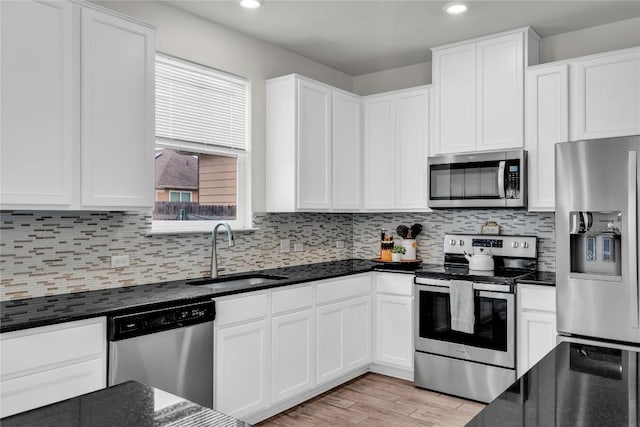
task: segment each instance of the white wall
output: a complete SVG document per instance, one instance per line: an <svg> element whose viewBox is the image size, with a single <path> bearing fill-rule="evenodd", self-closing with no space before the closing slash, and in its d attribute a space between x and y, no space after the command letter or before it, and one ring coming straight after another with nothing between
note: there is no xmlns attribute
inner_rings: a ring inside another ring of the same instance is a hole
<svg viewBox="0 0 640 427"><path fill-rule="evenodd" d="M431 83L432 77L432 61L417 64L355 76L353 79L353 91L362 96L422 85Z"/></svg>
<svg viewBox="0 0 640 427"><path fill-rule="evenodd" d="M626 20L547 37L540 40L540 63L545 63L599 53L632 47L640 45L640 17Z"/></svg>
<svg viewBox="0 0 640 427"><path fill-rule="evenodd" d="M251 112L252 180L252 209L257 212L264 212L266 203L265 198L265 79L292 73L298 73L346 90L352 91L352 77L289 51L243 34L196 16L155 1L140 2L122 1L95 1L98 5L112 9L157 27L157 40L156 49L161 52L215 68L247 78L251 81L252 108Z"/></svg>
<svg viewBox="0 0 640 427"><path fill-rule="evenodd" d="M631 47L640 45L640 17L547 37L540 40L539 63L551 62ZM353 81L354 92L361 95L366 95L432 83L431 62L424 62L418 64L372 73L354 76Z"/></svg>

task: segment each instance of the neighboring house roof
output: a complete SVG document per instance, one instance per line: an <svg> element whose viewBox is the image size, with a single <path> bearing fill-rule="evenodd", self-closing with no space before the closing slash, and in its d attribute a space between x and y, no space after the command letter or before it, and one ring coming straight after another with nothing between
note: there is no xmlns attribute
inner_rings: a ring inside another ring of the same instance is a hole
<svg viewBox="0 0 640 427"><path fill-rule="evenodd" d="M165 149L156 155L155 164L155 189L179 189L198 190L199 186L198 171L198 157L190 154L183 154L173 150Z"/></svg>

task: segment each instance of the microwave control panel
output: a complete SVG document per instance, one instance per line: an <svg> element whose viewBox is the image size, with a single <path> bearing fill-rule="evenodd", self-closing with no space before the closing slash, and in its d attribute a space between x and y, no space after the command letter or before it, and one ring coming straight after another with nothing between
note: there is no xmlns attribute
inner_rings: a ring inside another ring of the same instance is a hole
<svg viewBox="0 0 640 427"><path fill-rule="evenodd" d="M505 197L508 199L520 199L520 160L508 160L505 165L506 167L505 176Z"/></svg>

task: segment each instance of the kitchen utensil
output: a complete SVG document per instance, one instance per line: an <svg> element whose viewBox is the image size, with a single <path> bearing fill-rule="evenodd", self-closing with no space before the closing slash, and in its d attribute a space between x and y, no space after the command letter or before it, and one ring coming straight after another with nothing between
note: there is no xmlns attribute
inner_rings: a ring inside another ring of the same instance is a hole
<svg viewBox="0 0 640 427"><path fill-rule="evenodd" d="M409 230L407 226L403 225L399 225L396 229L397 234L401 237L403 238L407 238L407 237Z"/></svg>
<svg viewBox="0 0 640 427"><path fill-rule="evenodd" d="M469 270L486 271L494 271L494 263L493 256L483 248L480 248L476 251L474 248L473 254L468 254L465 250L464 256L469 262Z"/></svg>
<svg viewBox="0 0 640 427"><path fill-rule="evenodd" d="M410 231L411 233L410 238L411 238L415 239L421 232L423 228L424 227L420 224L415 224L411 226Z"/></svg>

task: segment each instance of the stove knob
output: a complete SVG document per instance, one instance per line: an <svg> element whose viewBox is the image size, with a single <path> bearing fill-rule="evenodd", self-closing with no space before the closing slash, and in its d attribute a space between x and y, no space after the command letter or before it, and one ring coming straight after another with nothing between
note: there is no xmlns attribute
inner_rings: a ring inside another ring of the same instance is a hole
<svg viewBox="0 0 640 427"><path fill-rule="evenodd" d="M521 245L521 247L525 249L529 247L528 243L526 242L522 242Z"/></svg>
<svg viewBox="0 0 640 427"><path fill-rule="evenodd" d="M459 242L459 246L464 246L464 240L460 240Z"/></svg>
<svg viewBox="0 0 640 427"><path fill-rule="evenodd" d="M515 241L513 243L512 241L512 246L513 248L517 248L519 247L519 243Z"/></svg>
<svg viewBox="0 0 640 427"><path fill-rule="evenodd" d="M450 242L449 242L451 246L455 246L456 244L456 240L452 239L451 238Z"/></svg>

